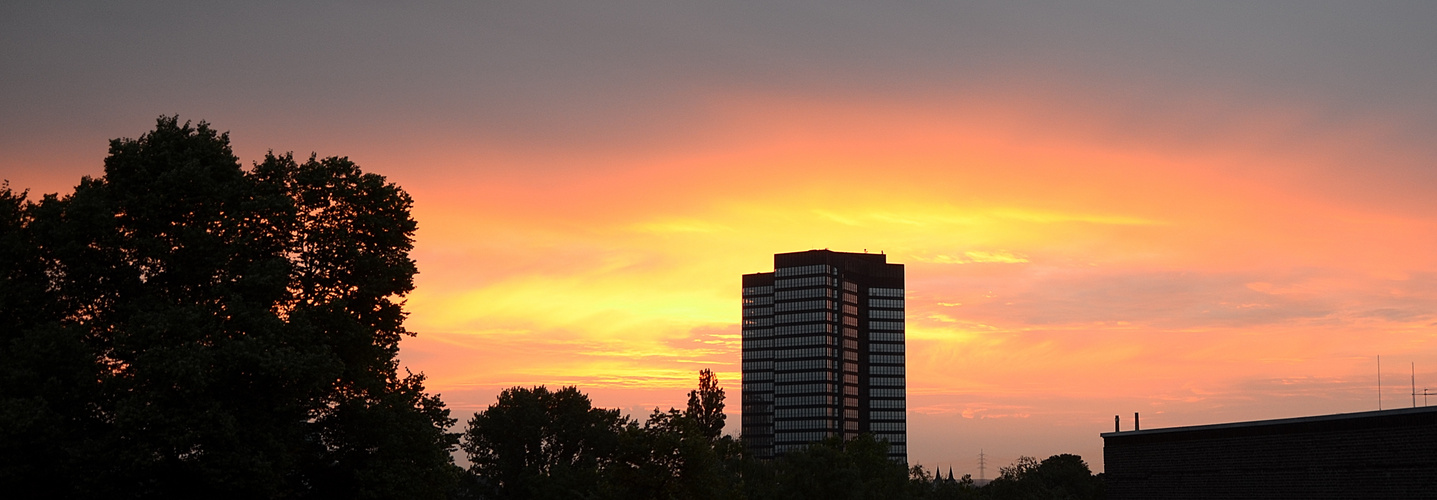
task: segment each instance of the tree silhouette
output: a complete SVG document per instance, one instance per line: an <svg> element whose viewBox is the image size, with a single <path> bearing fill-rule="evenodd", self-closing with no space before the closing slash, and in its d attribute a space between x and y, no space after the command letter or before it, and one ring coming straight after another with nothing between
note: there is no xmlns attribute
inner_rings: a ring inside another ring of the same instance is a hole
<svg viewBox="0 0 1437 500"><path fill-rule="evenodd" d="M0 302L0 347L7 362L0 377L0 427L5 431L0 474L15 491L51 491L63 496L151 497L155 496L417 498L443 496L457 477L447 451L458 439L444 430L453 422L439 397L424 393L422 375L397 373L398 340L406 334L401 298L413 288L411 199L402 189L340 157L297 161L272 154L249 170L241 168L224 133L161 116L155 129L137 139L112 140L102 178L84 178L69 196L48 195L35 204L5 187L0 195L0 252L7 252Z"/></svg>

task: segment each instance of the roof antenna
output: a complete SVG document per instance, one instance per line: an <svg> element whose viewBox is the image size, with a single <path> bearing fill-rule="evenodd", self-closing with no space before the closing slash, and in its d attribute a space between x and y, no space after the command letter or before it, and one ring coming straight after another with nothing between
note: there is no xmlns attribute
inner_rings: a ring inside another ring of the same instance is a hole
<svg viewBox="0 0 1437 500"><path fill-rule="evenodd" d="M1381 382L1380 359L1380 355L1377 356L1377 365L1378 371L1377 375L1378 387L1378 395L1379 411L1383 410L1382 409L1381 398Z"/></svg>
<svg viewBox="0 0 1437 500"><path fill-rule="evenodd" d="M1413 408L1416 408L1416 403L1415 398L1416 394L1415 387L1415 362L1412 362L1411 366L1412 374L1411 385L1412 383L1412 400Z"/></svg>

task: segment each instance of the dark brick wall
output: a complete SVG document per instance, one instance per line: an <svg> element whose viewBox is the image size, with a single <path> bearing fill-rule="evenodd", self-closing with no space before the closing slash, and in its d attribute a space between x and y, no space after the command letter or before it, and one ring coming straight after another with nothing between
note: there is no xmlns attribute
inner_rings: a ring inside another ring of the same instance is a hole
<svg viewBox="0 0 1437 500"><path fill-rule="evenodd" d="M1245 498L1274 499L1437 498L1437 407L1284 420L1103 434L1106 488L1111 499L1212 499Z"/></svg>

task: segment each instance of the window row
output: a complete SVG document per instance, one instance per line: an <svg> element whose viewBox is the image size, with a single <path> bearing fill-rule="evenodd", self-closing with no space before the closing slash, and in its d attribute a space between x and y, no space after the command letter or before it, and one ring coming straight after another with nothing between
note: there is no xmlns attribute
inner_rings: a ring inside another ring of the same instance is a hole
<svg viewBox="0 0 1437 500"><path fill-rule="evenodd" d="M850 316L843 316L843 324L847 326L856 327L858 326L858 322L857 318Z"/></svg>
<svg viewBox="0 0 1437 500"><path fill-rule="evenodd" d="M904 355L887 355L871 354L869 357L870 364L882 363L883 364L904 364Z"/></svg>
<svg viewBox="0 0 1437 500"><path fill-rule="evenodd" d="M905 400L899 399L895 400L870 400L869 407L879 409L896 409L900 410L905 409Z"/></svg>
<svg viewBox="0 0 1437 500"><path fill-rule="evenodd" d="M819 276L815 277L789 278L775 280L774 289L808 287L831 287L837 284L835 279L827 276Z"/></svg>
<svg viewBox="0 0 1437 500"><path fill-rule="evenodd" d="M782 277L821 274L836 274L837 270L827 265L813 265L777 268L774 273L775 277Z"/></svg>
<svg viewBox="0 0 1437 500"><path fill-rule="evenodd" d="M805 322L828 321L834 321L836 318L833 313L823 312L807 312L805 313L799 313L781 314L777 315L775 319L776 323L796 323Z"/></svg>
<svg viewBox="0 0 1437 500"><path fill-rule="evenodd" d="M744 372L763 371L771 371L774 369L774 365L773 361L768 361L744 361L742 364L742 369Z"/></svg>
<svg viewBox="0 0 1437 500"><path fill-rule="evenodd" d="M891 297L904 298L904 290L899 288L869 288L869 295L875 297Z"/></svg>
<svg viewBox="0 0 1437 500"><path fill-rule="evenodd" d="M755 287L743 287L743 295L746 296L765 295L769 295L773 293L773 286L759 286Z"/></svg>
<svg viewBox="0 0 1437 500"><path fill-rule="evenodd" d="M760 424L771 424L774 420L774 415L765 413L765 414L752 413L752 414L745 412L742 417L742 424L746 426Z"/></svg>
<svg viewBox="0 0 1437 500"><path fill-rule="evenodd" d="M743 416L765 414L769 414L773 412L772 401L767 402L760 402L753 404L746 404L742 405Z"/></svg>
<svg viewBox="0 0 1437 500"><path fill-rule="evenodd" d="M904 389L900 388L870 388L869 394L870 398L905 398ZM871 403L870 406L874 406Z"/></svg>
<svg viewBox="0 0 1437 500"><path fill-rule="evenodd" d="M774 372L770 371L747 371L742 374L743 381L765 381L774 379Z"/></svg>
<svg viewBox="0 0 1437 500"><path fill-rule="evenodd" d="M872 341L896 341L901 342L905 340L903 332L871 332L868 338Z"/></svg>
<svg viewBox="0 0 1437 500"><path fill-rule="evenodd" d="M882 352L901 353L905 352L905 345L901 343L885 343L873 342L869 344L869 352Z"/></svg>
<svg viewBox="0 0 1437 500"><path fill-rule="evenodd" d="M858 314L858 310L857 306L845 304L842 307L842 312L847 315L851 315L855 316Z"/></svg>
<svg viewBox="0 0 1437 500"><path fill-rule="evenodd" d="M746 317L771 316L774 311L774 307L747 307L742 310L742 316Z"/></svg>
<svg viewBox="0 0 1437 500"><path fill-rule="evenodd" d="M842 300L847 303L856 304L858 303L858 299L856 294L852 293L844 293L842 296Z"/></svg>
<svg viewBox="0 0 1437 500"><path fill-rule="evenodd" d="M870 432L883 432L887 431L906 432L906 423L902 422L870 422Z"/></svg>
<svg viewBox="0 0 1437 500"><path fill-rule="evenodd" d="M754 391L761 392L767 392L772 391L774 385L770 382L744 382L742 385L742 390L748 392Z"/></svg>
<svg viewBox="0 0 1437 500"><path fill-rule="evenodd" d="M872 375L905 375L905 366L869 366L869 373Z"/></svg>
<svg viewBox="0 0 1437 500"><path fill-rule="evenodd" d="M857 292L858 290L856 283L850 282L844 282L843 285L843 289L848 292Z"/></svg>
<svg viewBox="0 0 1437 500"><path fill-rule="evenodd" d="M902 411L869 411L869 420L904 420L906 417L906 412Z"/></svg>
<svg viewBox="0 0 1437 500"><path fill-rule="evenodd" d="M904 331L904 322L898 321L869 321L869 330L881 330Z"/></svg>
<svg viewBox="0 0 1437 500"><path fill-rule="evenodd" d="M890 450L894 447L899 447L906 443L906 433L895 432L891 431L875 432L872 431L875 438L886 441L890 443Z"/></svg>
<svg viewBox="0 0 1437 500"><path fill-rule="evenodd" d="M755 338L768 337L773 334L773 328L759 327L757 328L746 328L742 329L742 338Z"/></svg>
<svg viewBox="0 0 1437 500"><path fill-rule="evenodd" d="M820 370L818 371L811 371L776 374L775 382L797 382L820 381L833 381L835 374L829 371Z"/></svg>
<svg viewBox="0 0 1437 500"><path fill-rule="evenodd" d="M892 319L901 320L905 319L905 315L904 311L886 310L871 310L869 316L871 319Z"/></svg>
<svg viewBox="0 0 1437 500"><path fill-rule="evenodd" d="M869 298L869 308L887 308L900 309L904 308L904 299L891 299Z"/></svg>
<svg viewBox="0 0 1437 500"><path fill-rule="evenodd" d="M782 361L770 365L771 369L775 369L779 371L800 370L808 370L831 369L835 368L835 361L827 359L820 359L816 360Z"/></svg>
<svg viewBox="0 0 1437 500"><path fill-rule="evenodd" d="M775 398L774 405L778 407L810 406L819 405L834 405L836 402L836 397L828 395L807 395L805 396L787 396Z"/></svg>
<svg viewBox="0 0 1437 500"><path fill-rule="evenodd" d="M836 292L830 289L822 288L813 288L811 289L789 290L776 292L773 297L777 300L785 300L811 298L827 297L831 298L835 296Z"/></svg>
<svg viewBox="0 0 1437 500"><path fill-rule="evenodd" d="M772 393L752 392L746 392L742 394L742 399L745 404L754 403L772 403L774 400Z"/></svg>
<svg viewBox="0 0 1437 500"><path fill-rule="evenodd" d="M905 378L901 377L870 377L869 381L871 386L894 386L901 387L905 385Z"/></svg>
<svg viewBox="0 0 1437 500"><path fill-rule="evenodd" d="M807 335L809 336L787 337L782 337L775 339L776 347L814 346L836 345L836 338L826 335Z"/></svg>
<svg viewBox="0 0 1437 500"><path fill-rule="evenodd" d="M837 429L837 421L832 419L807 419L803 420L776 421L774 425L776 431L795 430L803 431L810 430Z"/></svg>
<svg viewBox="0 0 1437 500"><path fill-rule="evenodd" d="M781 302L775 305L773 310L777 312L800 311L806 310L821 309L825 310L834 308L834 301L826 299L820 299L816 300L807 300L788 302Z"/></svg>
<svg viewBox="0 0 1437 500"><path fill-rule="evenodd" d="M817 408L791 408L776 410L776 417L781 418L821 417L828 417L835 416L836 410L830 407L821 407Z"/></svg>
<svg viewBox="0 0 1437 500"><path fill-rule="evenodd" d="M774 351L767 351L776 353L775 358L780 359L805 358L814 357L831 357L837 355L837 349L829 348L801 348L799 349L781 349ZM745 356L749 355L746 351Z"/></svg>
<svg viewBox="0 0 1437 500"><path fill-rule="evenodd" d="M798 384L780 384L775 387L775 394L782 395L812 393L830 393L835 392L835 385L830 383L802 383Z"/></svg>
<svg viewBox="0 0 1437 500"><path fill-rule="evenodd" d="M785 335L809 333L834 333L834 327L829 324L807 324L803 325L778 326L775 331L777 335Z"/></svg>
<svg viewBox="0 0 1437 500"><path fill-rule="evenodd" d="M742 359L746 362L750 361L767 360L773 359L774 355L772 350L754 350L750 351L744 351L742 354Z"/></svg>
<svg viewBox="0 0 1437 500"><path fill-rule="evenodd" d="M774 320L770 317L763 317L759 318L744 318L742 324L745 327L755 327L772 326Z"/></svg>
<svg viewBox="0 0 1437 500"><path fill-rule="evenodd" d="M743 339L741 344L743 349L747 350L754 349L761 349L772 348L774 345L774 339L769 338L765 339Z"/></svg>
<svg viewBox="0 0 1437 500"><path fill-rule="evenodd" d="M772 304L773 300L772 295L762 295L760 296L744 297L742 301L743 305L747 306L754 305L767 305Z"/></svg>

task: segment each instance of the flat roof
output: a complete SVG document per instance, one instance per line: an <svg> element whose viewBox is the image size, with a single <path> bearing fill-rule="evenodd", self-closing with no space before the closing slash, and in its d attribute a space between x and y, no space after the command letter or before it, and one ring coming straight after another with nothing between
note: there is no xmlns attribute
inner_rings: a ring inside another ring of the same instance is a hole
<svg viewBox="0 0 1437 500"><path fill-rule="evenodd" d="M1263 427L1330 423L1371 418L1412 416L1430 414L1437 419L1437 406L1422 407L1360 412L1277 419L1163 428L1101 433L1102 438L1152 436L1181 433L1246 429L1258 430Z"/></svg>

